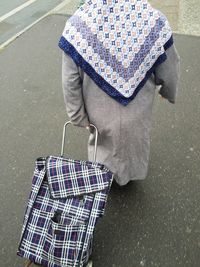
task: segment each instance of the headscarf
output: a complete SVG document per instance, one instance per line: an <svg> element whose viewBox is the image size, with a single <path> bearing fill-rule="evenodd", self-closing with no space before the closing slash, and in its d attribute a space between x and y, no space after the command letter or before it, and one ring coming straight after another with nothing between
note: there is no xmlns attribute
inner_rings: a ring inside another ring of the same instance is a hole
<svg viewBox="0 0 200 267"><path fill-rule="evenodd" d="M67 22L59 42L59 47L74 60L75 63L83 69L99 87L110 96L123 105L127 105L132 100L136 97L137 93L141 90L148 79L152 74L157 66L167 59L165 51L173 44L172 32L167 19L161 12L155 9L145 0L86 0L85 4L81 6Z"/></svg>

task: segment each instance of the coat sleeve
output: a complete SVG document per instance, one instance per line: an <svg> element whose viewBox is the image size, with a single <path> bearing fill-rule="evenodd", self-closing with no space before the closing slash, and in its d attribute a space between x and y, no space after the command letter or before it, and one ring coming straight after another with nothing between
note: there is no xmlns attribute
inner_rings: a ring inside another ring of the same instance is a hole
<svg viewBox="0 0 200 267"><path fill-rule="evenodd" d="M155 69L155 79L156 85L160 85L161 87L159 92L161 96L165 98L171 103L175 103L177 93L178 89L178 84L180 73L180 59L176 49L174 45L173 45L166 51L167 59Z"/></svg>
<svg viewBox="0 0 200 267"><path fill-rule="evenodd" d="M62 85L63 89L64 99L66 106L67 113L70 119L73 124L78 126L85 127L89 125L88 115L87 114L84 103L82 91L82 81L79 69L72 59L68 55L63 52L62 59Z"/></svg>

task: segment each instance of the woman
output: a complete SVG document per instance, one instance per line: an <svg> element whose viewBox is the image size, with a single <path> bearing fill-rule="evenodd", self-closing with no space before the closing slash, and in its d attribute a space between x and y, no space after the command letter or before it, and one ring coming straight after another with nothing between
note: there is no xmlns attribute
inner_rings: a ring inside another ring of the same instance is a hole
<svg viewBox="0 0 200 267"><path fill-rule="evenodd" d="M87 0L83 6L79 9L75 13L67 22L58 46L63 50L63 67L62 72L64 96L68 115L75 125L86 127L91 123L95 124L99 131L98 150L97 161L104 164L115 173L115 180L120 185L124 185L133 180L144 179L147 174L149 157L151 117L156 85L161 85L160 95L171 103L175 102L179 72L179 58L173 43L172 31L166 18L160 11L156 10L145 0ZM94 147L94 136L91 132L88 145L89 159L91 161Z"/></svg>

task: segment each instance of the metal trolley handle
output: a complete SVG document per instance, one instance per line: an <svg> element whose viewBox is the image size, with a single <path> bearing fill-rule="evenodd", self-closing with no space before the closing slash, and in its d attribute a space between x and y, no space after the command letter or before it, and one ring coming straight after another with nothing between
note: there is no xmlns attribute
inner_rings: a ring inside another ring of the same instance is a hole
<svg viewBox="0 0 200 267"><path fill-rule="evenodd" d="M64 155L65 140L66 134L66 127L71 124L73 125L71 121L69 121L65 123L63 129L62 147L61 150L61 157L65 156ZM95 129L95 148L94 152L93 161L96 162L97 150L98 134L98 130L96 126L92 124L90 124L90 128L91 127Z"/></svg>

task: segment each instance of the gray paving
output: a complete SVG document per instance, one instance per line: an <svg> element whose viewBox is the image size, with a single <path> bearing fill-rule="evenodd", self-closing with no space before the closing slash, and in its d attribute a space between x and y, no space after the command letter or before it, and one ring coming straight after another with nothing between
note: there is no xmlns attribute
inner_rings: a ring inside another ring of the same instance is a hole
<svg viewBox="0 0 200 267"><path fill-rule="evenodd" d="M174 31L178 33L190 35L200 36L200 21L199 17L200 9L200 1L198 0L167 0L163 1L157 0L150 0L148 1L152 3L152 5L161 10L166 14Z"/></svg>
<svg viewBox="0 0 200 267"><path fill-rule="evenodd" d="M37 1L31 4L30 5L11 16L0 22L0 48L1 50L1 45L4 45L6 41L25 29L25 28L33 23L45 14L54 8L63 1L59 0L47 0L45 1ZM17 0L16 0L11 3L8 0L6 4L4 0L2 1L4 2L0 4L0 9L5 11L2 15L12 10L17 6L21 5L25 2L21 3ZM1 5L2 5L2 9L1 9Z"/></svg>
<svg viewBox="0 0 200 267"><path fill-rule="evenodd" d="M199 65L200 57L199 52L200 38L177 35L176 39L177 47L181 56L181 64L182 74L178 100L176 105L171 105L157 97L154 105L152 134L151 157L148 178L144 181L136 182L122 189L113 186L110 193L105 217L98 225L95 233L93 258L95 267L137 267L141 266L152 267L199 267L200 257L200 175L199 171L200 155L200 144L199 140L200 126L199 118L200 114ZM61 146L62 126L67 119L62 95L61 82L61 54L57 46L58 39L63 29L66 17L57 15L48 17L23 35L1 53L0 58L1 71L0 112L1 116L0 133L1 176L0 183L0 200L1 204L0 215L0 267L16 267L23 266L23 260L15 255L21 230L23 216L30 188L35 159L40 156L45 156L50 154L59 155ZM87 158L86 150L87 134L83 129L74 128L69 130L66 154L72 157L83 159Z"/></svg>
<svg viewBox="0 0 200 267"><path fill-rule="evenodd" d="M12 0L14 1L1 0L0 7L0 16L1 16L9 12L15 8L16 8L21 5L24 4L24 0Z"/></svg>

